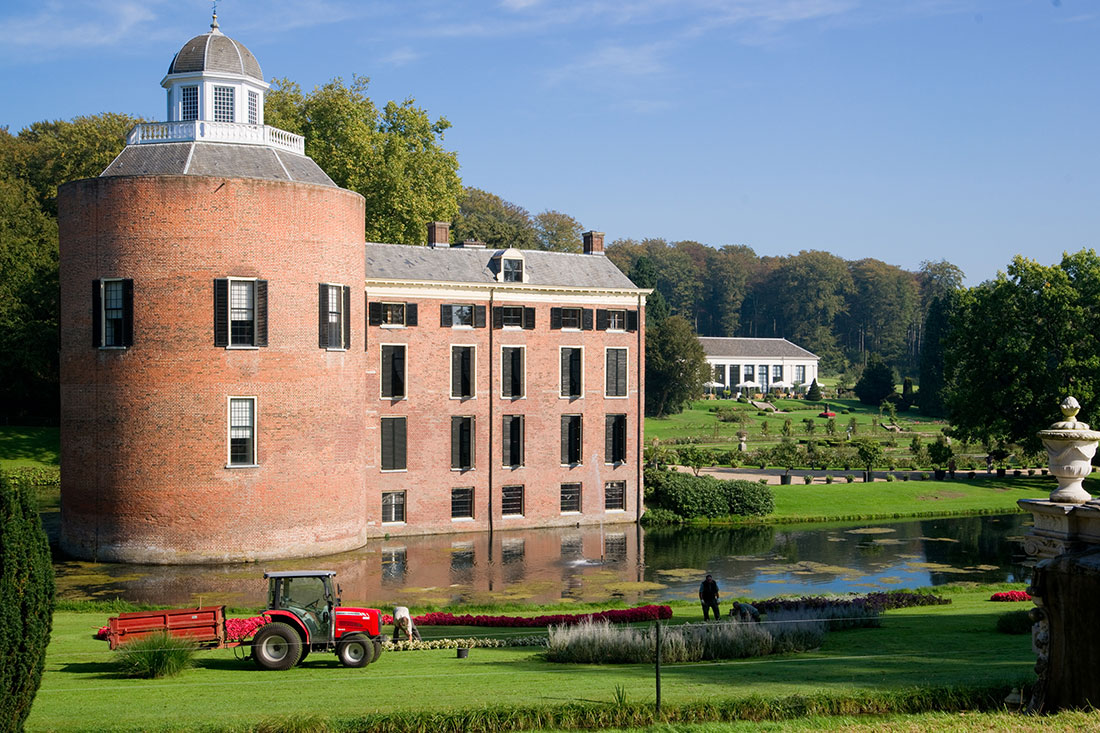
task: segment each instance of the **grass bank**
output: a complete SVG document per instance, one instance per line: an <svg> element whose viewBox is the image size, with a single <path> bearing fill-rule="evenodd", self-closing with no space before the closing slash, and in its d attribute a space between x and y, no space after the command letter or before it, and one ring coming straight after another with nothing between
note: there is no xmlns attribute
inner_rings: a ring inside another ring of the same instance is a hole
<svg viewBox="0 0 1100 733"><path fill-rule="evenodd" d="M581 723L626 727L648 725L654 693L653 669L648 665L566 665L549 663L531 648L474 649L468 659L457 659L453 650L389 653L364 670L343 669L332 655L314 654L301 666L284 673L264 673L229 650L199 652L197 667L173 679L135 680L120 677L104 644L90 636L106 620L104 613L57 612L43 682L26 730L252 730L265 721L272 729L287 728L292 721L306 721L308 730L479 730L479 720L499 731L534 727L576 727ZM1029 638L996 633L996 618L1010 608L988 601L989 588L951 590L952 605L890 611L881 628L830 632L818 651L796 655L668 666L663 669L662 696L671 720L694 723L740 716L763 721L817 714L891 713L993 706L1006 688L1030 678L1033 661ZM485 634L489 629L431 629L452 637ZM528 636L530 629L506 630Z"/></svg>
<svg viewBox="0 0 1100 733"><path fill-rule="evenodd" d="M26 466L59 466L59 427L38 427L0 426L0 469L16 468Z"/></svg>

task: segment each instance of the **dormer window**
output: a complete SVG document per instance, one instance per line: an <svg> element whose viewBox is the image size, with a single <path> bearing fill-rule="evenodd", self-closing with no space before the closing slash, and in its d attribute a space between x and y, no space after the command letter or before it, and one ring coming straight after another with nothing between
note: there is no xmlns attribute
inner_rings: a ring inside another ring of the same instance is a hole
<svg viewBox="0 0 1100 733"><path fill-rule="evenodd" d="M184 121L193 121L198 119L198 86L186 86L181 88L181 98L180 119Z"/></svg>
<svg viewBox="0 0 1100 733"><path fill-rule="evenodd" d="M502 261L502 278L504 282L523 282L523 260L518 258L504 258Z"/></svg>
<svg viewBox="0 0 1100 733"><path fill-rule="evenodd" d="M214 122L235 122L234 87L214 86Z"/></svg>

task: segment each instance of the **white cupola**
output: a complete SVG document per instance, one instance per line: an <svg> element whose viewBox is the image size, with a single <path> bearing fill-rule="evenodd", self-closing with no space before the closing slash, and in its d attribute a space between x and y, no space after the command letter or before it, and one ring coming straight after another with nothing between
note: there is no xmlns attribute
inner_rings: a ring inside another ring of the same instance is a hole
<svg viewBox="0 0 1100 733"><path fill-rule="evenodd" d="M191 38L175 55L161 84L167 91L167 121L172 122L191 121L222 122L255 125L264 125L263 97L269 86L264 80L260 66L251 52L242 44L221 33L215 13L208 33Z"/></svg>

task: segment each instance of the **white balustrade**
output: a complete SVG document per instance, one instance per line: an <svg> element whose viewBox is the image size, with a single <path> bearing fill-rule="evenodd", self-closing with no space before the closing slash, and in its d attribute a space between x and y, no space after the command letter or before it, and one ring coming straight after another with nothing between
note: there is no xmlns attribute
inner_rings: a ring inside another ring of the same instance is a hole
<svg viewBox="0 0 1100 733"><path fill-rule="evenodd" d="M271 126L221 122L201 121L139 123L133 128L127 138L127 144L138 144L195 141L223 142L240 144L265 145L304 155L304 137Z"/></svg>

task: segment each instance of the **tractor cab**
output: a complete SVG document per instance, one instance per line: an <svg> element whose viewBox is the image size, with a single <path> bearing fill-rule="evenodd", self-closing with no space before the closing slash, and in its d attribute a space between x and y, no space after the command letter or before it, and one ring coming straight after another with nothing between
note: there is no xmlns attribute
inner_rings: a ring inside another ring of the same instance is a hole
<svg viewBox="0 0 1100 733"><path fill-rule="evenodd" d="M333 591L334 571L277 571L264 574L269 579L268 610L284 610L297 617L308 631L310 641L314 644L333 642L334 609L341 601ZM336 593L341 592L337 585Z"/></svg>

